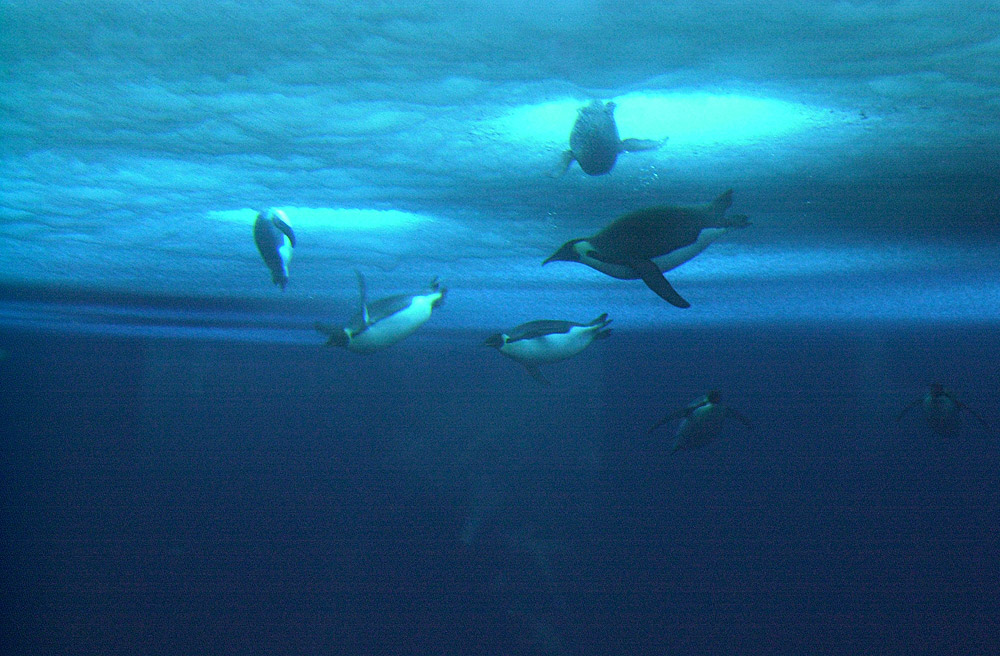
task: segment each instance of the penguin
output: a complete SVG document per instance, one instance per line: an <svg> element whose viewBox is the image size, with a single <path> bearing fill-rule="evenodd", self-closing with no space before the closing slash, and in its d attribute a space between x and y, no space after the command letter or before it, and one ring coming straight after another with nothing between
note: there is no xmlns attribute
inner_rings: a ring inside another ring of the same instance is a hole
<svg viewBox="0 0 1000 656"><path fill-rule="evenodd" d="M253 231L255 243L265 264L271 272L273 284L280 285L283 291L288 283L288 264L292 257L292 250L296 244L296 238L287 216L282 210L272 208L258 214L255 221Z"/></svg>
<svg viewBox="0 0 1000 656"><path fill-rule="evenodd" d="M366 297L366 282L360 271L355 271L358 280L360 300L358 313L343 328L316 321L315 329L328 337L327 346L343 347L357 353L371 353L392 345L411 335L430 318L433 310L442 304L447 290L435 278L431 281L428 293L411 295L397 295L375 301L369 304Z"/></svg>
<svg viewBox="0 0 1000 656"><path fill-rule="evenodd" d="M925 419L933 433L942 436L949 436L956 432L960 423L960 412L964 410L984 427L988 431L992 432L985 420L958 399L940 383L932 383L926 394L908 404L896 417L899 423L907 413L918 405L922 407Z"/></svg>
<svg viewBox="0 0 1000 656"><path fill-rule="evenodd" d="M724 421L730 418L740 422L749 430L753 430L750 422L736 410L719 403L720 394L715 389L695 400L687 406L672 413L661 420L649 429L650 434L659 427L675 419L680 419L671 453L703 447L713 441L718 434Z"/></svg>
<svg viewBox="0 0 1000 656"><path fill-rule="evenodd" d="M543 266L554 261L580 262L612 277L625 280L640 279L659 296L676 307L688 308L691 304L680 296L663 276L663 272L676 268L705 250L711 243L730 231L747 227L750 223L745 215L726 216L725 212L732 204L732 188L719 195L712 203L696 206L658 206L637 210L622 216L593 236L574 239L565 243L552 255L542 262Z"/></svg>
<svg viewBox="0 0 1000 656"><path fill-rule="evenodd" d="M586 174L593 176L608 174L615 164L618 156L621 152L635 152L653 150L661 145L660 141L629 138L621 141L614 116L615 103L595 100L578 110L578 115L570 135L570 149L564 152L560 163L553 172L554 177L564 174L575 159Z"/></svg>
<svg viewBox="0 0 1000 656"><path fill-rule="evenodd" d="M482 345L496 348L499 352L522 364L534 379L544 385L549 385L549 381L542 376L538 369L539 365L561 361L579 353L594 341L608 337L611 331L605 327L611 322L606 313L586 324L557 320L536 320L519 325L506 332L493 334L484 341Z"/></svg>

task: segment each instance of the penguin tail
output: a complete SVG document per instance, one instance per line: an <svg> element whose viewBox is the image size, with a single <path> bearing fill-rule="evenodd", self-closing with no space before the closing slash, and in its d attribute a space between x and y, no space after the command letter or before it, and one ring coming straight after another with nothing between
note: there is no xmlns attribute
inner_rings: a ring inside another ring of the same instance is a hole
<svg viewBox="0 0 1000 656"><path fill-rule="evenodd" d="M435 309L443 305L448 288L441 284L438 278L436 277L431 281L430 288L433 292L440 292L440 297L433 303L432 308Z"/></svg>
<svg viewBox="0 0 1000 656"><path fill-rule="evenodd" d="M328 341L326 342L326 346L347 347L349 340L347 334L342 328L316 321L314 325L315 330L328 337Z"/></svg>
<svg viewBox="0 0 1000 656"><path fill-rule="evenodd" d="M739 229L752 225L747 215L737 214L737 215L726 216L726 227L730 228Z"/></svg>
<svg viewBox="0 0 1000 656"><path fill-rule="evenodd" d="M732 205L732 200L733 190L729 188L728 190L719 195L712 203L712 210L717 218L722 219L726 210Z"/></svg>
<svg viewBox="0 0 1000 656"><path fill-rule="evenodd" d="M560 161L549 171L550 177L556 178L560 177L566 173L575 158L573 154L572 150L566 150L562 153Z"/></svg>
<svg viewBox="0 0 1000 656"><path fill-rule="evenodd" d="M592 326L599 325L603 326L608 324L612 321L608 319L607 313L604 313L599 316L590 322L588 325Z"/></svg>
<svg viewBox="0 0 1000 656"><path fill-rule="evenodd" d="M647 434L648 435L652 434L655 430L672 420L672 417L668 415L668 416L662 419L648 429Z"/></svg>
<svg viewBox="0 0 1000 656"><path fill-rule="evenodd" d="M272 280L273 284L281 287L282 291L284 291L288 282L288 276L282 271L280 270L272 273Z"/></svg>

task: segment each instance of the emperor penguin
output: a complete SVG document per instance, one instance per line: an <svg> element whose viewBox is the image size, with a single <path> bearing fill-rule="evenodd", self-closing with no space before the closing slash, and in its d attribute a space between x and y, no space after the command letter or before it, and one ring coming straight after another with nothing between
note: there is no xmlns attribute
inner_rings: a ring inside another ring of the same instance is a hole
<svg viewBox="0 0 1000 656"><path fill-rule="evenodd" d="M575 159L586 174L594 176L607 174L612 170L620 153L654 150L660 146L661 141L629 138L621 141L614 115L615 103L595 100L578 110L578 115L570 135L570 149L563 152L561 162L553 172L554 176L563 175Z"/></svg>
<svg viewBox="0 0 1000 656"><path fill-rule="evenodd" d="M357 353L371 353L392 345L411 335L430 318L433 310L442 304L447 290L434 278L425 294L395 295L368 303L366 296L366 285L364 277L359 271L355 271L358 281L360 297L359 310L346 326L340 327L320 322L315 323L316 330L328 337L327 346L340 346Z"/></svg>
<svg viewBox="0 0 1000 656"><path fill-rule="evenodd" d="M740 412L719 403L720 395L718 391L713 390L698 398L688 405L670 414L651 427L648 432L651 433L661 426L673 420L680 419L671 453L703 447L715 439L726 419L734 419L740 422L748 429L753 430L750 423Z"/></svg>
<svg viewBox="0 0 1000 656"><path fill-rule="evenodd" d="M255 243L261 256L271 273L273 284L280 285L283 291L288 281L288 265L292 257L292 250L296 244L296 238L286 214L280 209L272 208L258 214L255 221L253 231Z"/></svg>
<svg viewBox="0 0 1000 656"><path fill-rule="evenodd" d="M725 216L725 212L732 204L732 189L720 194L712 203L695 206L659 206L642 209L625 214L591 237L573 239L565 243L552 255L543 261L543 266L554 261L580 262L616 279L630 280L640 279L659 296L676 307L687 308L691 305L676 292L664 276L663 272L676 268L705 250L711 243L732 230L744 228L750 224L746 215Z"/></svg>
<svg viewBox="0 0 1000 656"><path fill-rule="evenodd" d="M978 422L988 431L992 432L989 425L976 413L949 391L940 383L932 383L925 394L908 404L897 416L897 422L901 421L910 410L918 406L922 407L924 417L932 431L936 434L942 436L949 436L956 432L960 424L960 413L964 410Z"/></svg>
<svg viewBox="0 0 1000 656"><path fill-rule="evenodd" d="M505 332L493 334L484 341L483 345L493 347L506 356L521 363L535 380L544 385L548 385L549 381L543 377L538 369L539 365L561 361L579 353L594 341L609 337L611 330L605 327L611 322L606 312L587 324L558 320L537 320L521 324Z"/></svg>

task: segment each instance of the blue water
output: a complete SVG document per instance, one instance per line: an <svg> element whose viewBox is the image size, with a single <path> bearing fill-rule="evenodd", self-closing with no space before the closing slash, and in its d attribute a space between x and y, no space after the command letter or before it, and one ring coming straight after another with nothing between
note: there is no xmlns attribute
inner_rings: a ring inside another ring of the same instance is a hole
<svg viewBox="0 0 1000 656"><path fill-rule="evenodd" d="M0 0L0 573L0 654L462 654L564 656L639 654L999 654L1000 472L1000 120L1000 13L991 0L677 2L580 0L226 1ZM751 221L667 275L690 309L670 307L639 282L614 280L579 263L540 264L567 240L593 234L622 214L656 205L701 205L732 188L734 213ZM341 325L359 310L355 270L365 274L370 299L415 293L437 276L449 292L426 325L398 345L366 357L325 346L313 322ZM613 333L568 361L543 368L552 385L543 388L517 363L480 344L492 333L537 319L588 321L608 313ZM623 153L607 176L587 176L576 163L554 178L580 106L613 100L620 137L663 141L657 150ZM732 422L705 448L671 454L677 422L648 435L650 426L713 388L754 427ZM284 210L297 239L286 289L275 287L253 240L253 219L267 207ZM896 416L939 381L969 408L952 435L934 435L918 408Z"/></svg>
<svg viewBox="0 0 1000 656"><path fill-rule="evenodd" d="M1000 456L996 435L967 421L956 436L938 437L915 414L896 423L896 414L935 375L960 385L963 398L983 416L998 417L994 383L999 342L992 326L883 326L828 330L809 328L620 331L576 359L547 369L555 385L542 389L517 365L478 345L480 333L431 331L369 359L315 346L293 346L4 332L10 355L3 363L5 579L8 653L440 653L483 654L826 653L988 653L996 649L1000 493L995 485ZM735 423L701 451L669 454L669 433L645 435L649 425L713 385L753 422L752 433Z"/></svg>

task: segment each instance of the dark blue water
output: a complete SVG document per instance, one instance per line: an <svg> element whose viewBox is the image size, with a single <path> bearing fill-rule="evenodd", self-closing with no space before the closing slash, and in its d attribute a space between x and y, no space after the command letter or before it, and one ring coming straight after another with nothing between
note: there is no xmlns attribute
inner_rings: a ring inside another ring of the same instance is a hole
<svg viewBox="0 0 1000 656"><path fill-rule="evenodd" d="M1000 610L1000 438L969 420L950 438L933 435L916 412L897 424L896 413L935 379L947 383L987 421L1000 421L997 366L1000 342L995 326L866 326L833 328L818 326L617 332L573 360L547 368L553 387L541 388L516 364L478 345L484 335L427 331L369 358L321 347L92 337L14 332L2 334L3 517L4 653L142 654L446 654L997 653ZM713 387L755 424L752 432L735 423L703 450L669 455L670 430L645 436L653 422Z"/></svg>

